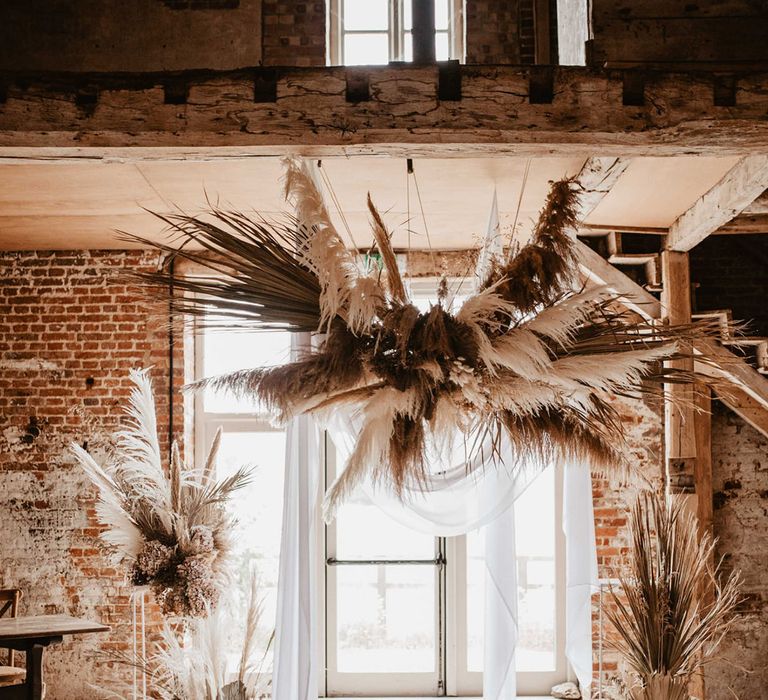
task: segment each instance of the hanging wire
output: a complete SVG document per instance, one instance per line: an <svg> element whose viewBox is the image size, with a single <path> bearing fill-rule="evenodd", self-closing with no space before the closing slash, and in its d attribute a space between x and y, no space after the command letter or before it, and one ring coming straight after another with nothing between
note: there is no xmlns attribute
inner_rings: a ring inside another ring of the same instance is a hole
<svg viewBox="0 0 768 700"><path fill-rule="evenodd" d="M512 257L513 249L512 243L516 232L516 228L518 223L518 219L521 208L522 201L527 184L531 162L531 158L528 158L526 162L524 173L519 195L513 223L510 244L510 249L508 257Z"/></svg>
<svg viewBox="0 0 768 700"><path fill-rule="evenodd" d="M359 250L354 240L348 221L341 205L340 201L336 194L330 179L325 170L322 168L320 159L317 162L317 170L320 174L326 189L330 195L332 202L336 208L338 214L341 219L349 240L350 248L358 258L361 258Z"/></svg>
<svg viewBox="0 0 768 700"><path fill-rule="evenodd" d="M410 223L411 214L410 207L410 176L413 171L413 162L411 158L406 158L406 218L407 243L406 256L406 279L410 280L412 278L411 269L411 235L412 233Z"/></svg>
<svg viewBox="0 0 768 700"><path fill-rule="evenodd" d="M428 226L419 187L418 178L413 168L411 174L412 174L422 219L426 236L432 264L434 269L437 270L436 258L432 244Z"/></svg>

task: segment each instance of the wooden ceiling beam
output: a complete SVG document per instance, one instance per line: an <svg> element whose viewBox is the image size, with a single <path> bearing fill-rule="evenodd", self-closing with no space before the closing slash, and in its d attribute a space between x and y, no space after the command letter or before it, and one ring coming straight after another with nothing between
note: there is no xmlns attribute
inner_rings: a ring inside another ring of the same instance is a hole
<svg viewBox="0 0 768 700"><path fill-rule="evenodd" d="M460 99L440 99L440 67L407 64L369 67L255 68L232 71L188 71L177 74L3 74L0 110L0 146L10 156L23 147L102 148L198 148L237 147L249 155L280 155L291 152L315 156L346 154L453 157L511 154L535 156L570 155L664 156L702 154L717 155L768 154L768 72L737 77L738 102L726 110L714 104L712 75L655 72L644 75L644 94L653 97L635 105L624 104L624 72L583 67L554 66L547 75L547 90L541 90L541 74L529 66L458 65L456 78L461 84ZM165 86L170 77L186 87L178 100L168 101ZM84 105L77 97L85 83L95 98ZM350 89L365 84L368 90Z"/></svg>
<svg viewBox="0 0 768 700"><path fill-rule="evenodd" d="M584 221L607 195L630 164L631 159L627 158L594 156L587 159L576 178L582 187L579 199L579 220Z"/></svg>
<svg viewBox="0 0 768 700"><path fill-rule="evenodd" d="M768 188L768 155L744 156L722 179L700 198L670 226L667 238L667 249L682 252L688 251L739 214Z"/></svg>
<svg viewBox="0 0 768 700"><path fill-rule="evenodd" d="M768 408L745 391L732 385L715 388L715 392L720 401L749 424L764 435L768 437Z"/></svg>
<svg viewBox="0 0 768 700"><path fill-rule="evenodd" d="M636 283L608 262L583 242L577 240L576 251L577 257L580 268L585 277L594 283L606 287L621 298L622 303L628 308L647 319L658 319L661 314L661 303L642 287Z"/></svg>
<svg viewBox="0 0 768 700"><path fill-rule="evenodd" d="M697 373L709 376L716 380L715 388L719 391L726 391L720 387L734 387L744 392L768 411L768 379L744 361L743 358L733 353L715 341L710 339L697 340L696 348L699 352L714 360L716 365L699 361L695 361L695 369Z"/></svg>

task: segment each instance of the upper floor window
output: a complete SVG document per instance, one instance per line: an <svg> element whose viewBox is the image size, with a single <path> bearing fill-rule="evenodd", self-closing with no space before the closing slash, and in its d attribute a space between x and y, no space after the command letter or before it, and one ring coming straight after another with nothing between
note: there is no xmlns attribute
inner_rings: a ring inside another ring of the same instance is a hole
<svg viewBox="0 0 768 700"><path fill-rule="evenodd" d="M366 65L385 64L391 61L412 61L412 0L330 0L330 60L332 65ZM463 55L463 0L435 0L436 60L460 59Z"/></svg>

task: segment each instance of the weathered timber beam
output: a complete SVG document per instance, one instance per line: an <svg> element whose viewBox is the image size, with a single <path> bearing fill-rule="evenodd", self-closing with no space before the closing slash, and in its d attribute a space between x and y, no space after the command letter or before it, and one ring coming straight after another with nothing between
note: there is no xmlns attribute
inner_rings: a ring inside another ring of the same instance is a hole
<svg viewBox="0 0 768 700"><path fill-rule="evenodd" d="M203 71L135 76L67 74L30 75L0 74L0 145L11 158L25 147L93 148L128 147L206 149L237 146L244 155L272 155L294 152L310 155L367 154L459 157L495 154L543 155L613 155L768 154L768 72L745 75L737 78L738 104L725 108L714 105L712 76L677 73L648 73L644 81L644 103L632 106L623 103L623 72L581 67L552 66L548 90L542 90L540 66L459 66L460 99L438 99L439 66L394 65L374 67L275 68L217 72Z"/></svg>
<svg viewBox="0 0 768 700"><path fill-rule="evenodd" d="M768 233L768 214L743 214L734 218L716 230L714 234L761 234Z"/></svg>
<svg viewBox="0 0 768 700"><path fill-rule="evenodd" d="M697 372L711 377L719 381L715 384L727 387L733 385L737 388L742 390L768 410L768 380L740 357L713 340L704 339L697 342L696 349L699 353L714 359L717 365L696 361L695 368Z"/></svg>
<svg viewBox="0 0 768 700"><path fill-rule="evenodd" d="M584 275L594 283L608 287L611 291L620 296L623 304L628 308L648 319L658 319L661 314L659 301L648 292L604 259L596 252L581 241L577 241L576 250L579 265Z"/></svg>
<svg viewBox="0 0 768 700"><path fill-rule="evenodd" d="M768 436L768 408L743 390L731 385L732 386L722 387L715 390L716 395L725 405L749 424L764 435Z"/></svg>
<svg viewBox="0 0 768 700"><path fill-rule="evenodd" d="M674 251L688 251L737 215L763 193L768 185L768 155L756 155L744 157L716 184L698 200L670 226L667 238L667 247Z"/></svg>
<svg viewBox="0 0 768 700"><path fill-rule="evenodd" d="M584 221L610 191L629 165L632 159L613 157L590 157L582 167L576 178L582 188L579 199L579 220Z"/></svg>

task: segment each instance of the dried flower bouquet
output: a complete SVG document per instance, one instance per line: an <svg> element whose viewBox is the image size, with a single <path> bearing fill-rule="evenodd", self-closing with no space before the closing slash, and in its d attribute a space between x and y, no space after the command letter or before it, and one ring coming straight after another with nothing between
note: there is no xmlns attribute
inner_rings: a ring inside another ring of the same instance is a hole
<svg viewBox="0 0 768 700"><path fill-rule="evenodd" d="M73 443L72 450L77 460L99 491L96 509L100 520L107 528L101 537L116 549L119 557L129 565L131 581L136 585L149 585L166 615L203 617L216 603L227 576L226 566L233 523L225 508L226 502L234 491L248 483L248 471L243 469L217 483L213 474L219 441L218 434L202 470L186 467L182 462L177 446L173 444L168 473L163 467L157 430L155 405L148 371L131 370L130 375L134 385L126 412L127 426L117 433L117 448L114 456L101 467L81 445Z"/></svg>

